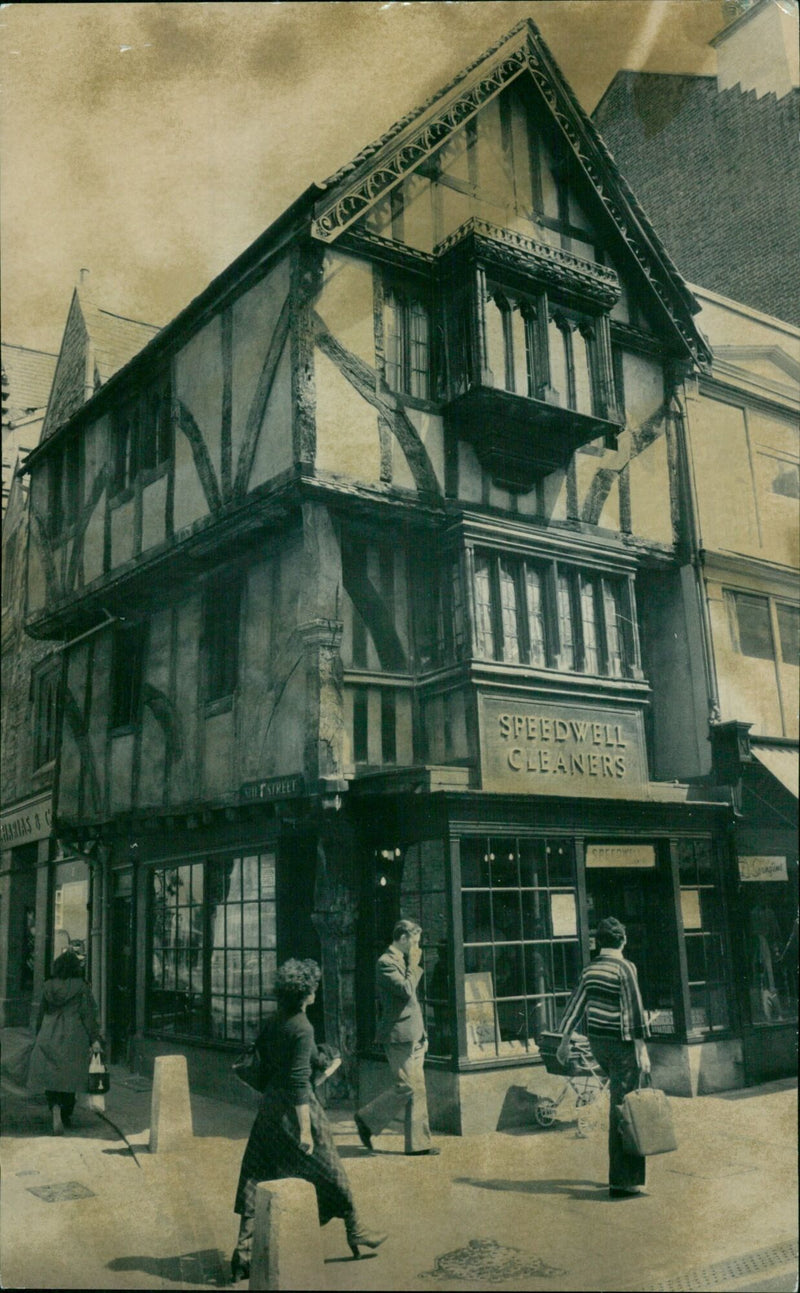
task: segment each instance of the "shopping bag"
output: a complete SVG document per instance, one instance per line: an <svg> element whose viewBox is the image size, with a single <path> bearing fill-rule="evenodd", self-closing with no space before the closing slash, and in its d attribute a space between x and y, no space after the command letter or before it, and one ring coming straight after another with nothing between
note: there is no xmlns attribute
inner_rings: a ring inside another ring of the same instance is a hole
<svg viewBox="0 0 800 1293"><path fill-rule="evenodd" d="M232 1065L233 1075L240 1081L260 1094L263 1090L262 1060L259 1053L253 1043L239 1055Z"/></svg>
<svg viewBox="0 0 800 1293"><path fill-rule="evenodd" d="M650 1156L677 1150L677 1144L670 1107L666 1094L661 1090L653 1087L648 1076L646 1085L640 1084L639 1088L627 1093L618 1108L620 1117L620 1132L626 1151L642 1156Z"/></svg>
<svg viewBox="0 0 800 1293"><path fill-rule="evenodd" d="M101 1053L93 1051L89 1067L87 1090L89 1094L106 1094L110 1088L110 1075Z"/></svg>

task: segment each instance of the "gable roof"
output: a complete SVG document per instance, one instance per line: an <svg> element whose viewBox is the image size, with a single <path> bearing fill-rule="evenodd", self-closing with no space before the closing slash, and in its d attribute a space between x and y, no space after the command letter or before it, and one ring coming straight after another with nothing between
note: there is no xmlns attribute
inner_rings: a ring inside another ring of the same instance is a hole
<svg viewBox="0 0 800 1293"><path fill-rule="evenodd" d="M69 308L41 437L42 442L48 439L90 398L94 391L134 357L159 331L158 327L112 313L96 305L84 290L76 286Z"/></svg>
<svg viewBox="0 0 800 1293"><path fill-rule="evenodd" d="M711 354L692 320L699 307L592 122L579 103L532 20L525 19L422 106L409 113L325 182L323 196L316 204L311 233L320 240L331 243L485 105L516 78L529 77L582 172L619 233L628 252L667 315L685 350L695 361L708 362Z"/></svg>
<svg viewBox="0 0 800 1293"><path fill-rule="evenodd" d="M51 388L57 360L57 355L3 342L0 346L0 357L7 390L7 414L9 423L12 427L19 418L46 407Z"/></svg>

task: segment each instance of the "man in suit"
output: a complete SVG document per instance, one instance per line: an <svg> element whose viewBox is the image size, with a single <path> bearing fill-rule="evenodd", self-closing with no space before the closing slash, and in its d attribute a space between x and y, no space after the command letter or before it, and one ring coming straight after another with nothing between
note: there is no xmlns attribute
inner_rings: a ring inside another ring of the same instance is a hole
<svg viewBox="0 0 800 1293"><path fill-rule="evenodd" d="M392 1077L392 1086L354 1114L356 1126L362 1145L372 1151L372 1136L377 1135L392 1121L405 1114L405 1154L410 1155L436 1155L441 1152L431 1144L423 1065L427 1040L422 1012L417 996L417 987L422 976L420 940L422 929L412 921L400 919L394 927L392 943L377 961L376 982L379 1010L376 1040L383 1045Z"/></svg>

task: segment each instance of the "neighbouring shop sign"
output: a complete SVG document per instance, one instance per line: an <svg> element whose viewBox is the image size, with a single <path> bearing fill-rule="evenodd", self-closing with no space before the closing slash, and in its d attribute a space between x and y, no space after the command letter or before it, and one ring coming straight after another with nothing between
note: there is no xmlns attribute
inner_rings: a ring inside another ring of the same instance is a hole
<svg viewBox="0 0 800 1293"><path fill-rule="evenodd" d="M651 845L610 845L586 844L586 868L654 868L656 864L655 846Z"/></svg>
<svg viewBox="0 0 800 1293"><path fill-rule="evenodd" d="M9 848L49 836L52 824L51 798L47 796L2 814L0 821L0 838L3 847Z"/></svg>
<svg viewBox="0 0 800 1293"><path fill-rule="evenodd" d="M267 801L293 797L304 793L305 783L302 774L292 774L243 784L240 789L240 799L247 801Z"/></svg>
<svg viewBox="0 0 800 1293"><path fill-rule="evenodd" d="M747 882L787 881L788 877L786 856L739 856L738 861L740 880Z"/></svg>
<svg viewBox="0 0 800 1293"><path fill-rule="evenodd" d="M640 712L559 704L481 695L480 700L480 720L483 788L492 791L608 797L623 794L626 788L643 785L647 779L643 724Z"/></svg>

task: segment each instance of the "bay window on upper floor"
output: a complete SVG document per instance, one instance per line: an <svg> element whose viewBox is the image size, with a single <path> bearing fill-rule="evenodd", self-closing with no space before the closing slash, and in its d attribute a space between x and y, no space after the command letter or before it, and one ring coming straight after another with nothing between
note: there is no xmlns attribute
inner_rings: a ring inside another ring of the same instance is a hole
<svg viewBox="0 0 800 1293"><path fill-rule="evenodd" d="M582 569L566 563L477 551L474 558L475 653L478 658L600 676L641 678L641 672L632 577Z"/></svg>

